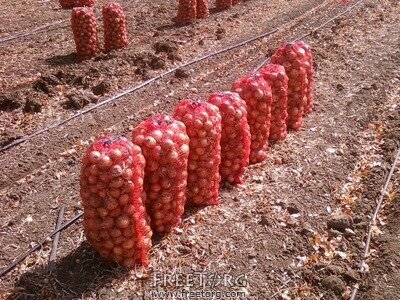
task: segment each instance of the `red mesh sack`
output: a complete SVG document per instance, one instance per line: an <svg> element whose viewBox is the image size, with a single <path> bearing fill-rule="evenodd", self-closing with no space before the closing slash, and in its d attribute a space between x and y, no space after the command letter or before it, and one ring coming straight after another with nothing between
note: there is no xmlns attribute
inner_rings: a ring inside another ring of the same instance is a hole
<svg viewBox="0 0 400 300"><path fill-rule="evenodd" d="M107 3L103 6L102 11L104 26L104 33L105 51L107 52L111 50L123 48L128 45L128 38L127 33L126 18L120 3Z"/></svg>
<svg viewBox="0 0 400 300"><path fill-rule="evenodd" d="M213 205L218 204L218 192L221 177L219 173L219 168L221 161L221 148L220 144L221 136L221 116L217 107L209 103L195 100L186 99L176 106L174 110L174 117L185 124L190 141L189 146L188 177L188 183L187 198L188 204L196 206L205 205Z"/></svg>
<svg viewBox="0 0 400 300"><path fill-rule="evenodd" d="M82 58L90 58L96 56L100 51L98 39L97 34L96 23L96 19L93 12L91 8L87 7L77 7L72 9L71 16L71 24L75 42L76 46L77 55Z"/></svg>
<svg viewBox="0 0 400 300"><path fill-rule="evenodd" d="M304 49L305 53L304 67L306 72L306 79L305 83L306 89L306 95L307 103L305 106L304 110L304 114L307 114L312 112L313 108L313 99L314 95L313 90L314 75L313 60L311 49L308 44L302 41L297 41L299 42L294 43L298 45L303 49Z"/></svg>
<svg viewBox="0 0 400 300"><path fill-rule="evenodd" d="M83 157L80 179L80 193L84 208L84 231L88 241L95 251L99 252L101 256L108 260L116 262L130 268L138 262L146 266L148 262L148 252L151 246L152 231L150 227L150 220L146 213L144 204L145 198L143 191L143 182L145 161L140 148L121 136L105 136L97 139Z"/></svg>
<svg viewBox="0 0 400 300"><path fill-rule="evenodd" d="M218 107L222 118L221 149L221 163L219 171L223 180L225 180L233 184L243 183L242 176L249 162L250 147L251 137L250 130L247 119L246 103L240 97L237 93L227 92L222 93L214 93L209 96L208 102Z"/></svg>
<svg viewBox="0 0 400 300"><path fill-rule="evenodd" d="M232 86L232 91L238 93L242 99L247 103L247 115L251 136L251 142L250 163L256 163L265 159L267 155L266 152L268 149L268 141L270 125L272 97L271 89L267 82L264 80L262 75L258 73L254 73L245 75L235 81Z"/></svg>
<svg viewBox="0 0 400 300"><path fill-rule="evenodd" d="M287 120L287 101L288 79L284 67L280 65L276 64L267 64L260 69L259 72L271 87L272 95L271 119L271 123L269 136L269 140L282 140L286 137L287 133L286 118Z"/></svg>
<svg viewBox="0 0 400 300"><path fill-rule="evenodd" d="M188 24L189 23L195 20L196 18L197 1L195 0L179 0L178 11L178 12L176 20L177 24L182 25Z"/></svg>
<svg viewBox="0 0 400 300"><path fill-rule="evenodd" d="M132 134L132 138L134 142L141 147L146 161L144 186L147 196L146 208L151 220L151 225L154 231L161 233L165 233L169 232L180 223L186 200L187 174L187 167L189 151L189 139L186 133L185 125L181 122L175 120L169 116L163 115L155 115L139 124L134 130Z"/></svg>
<svg viewBox="0 0 400 300"><path fill-rule="evenodd" d="M233 4L232 1L233 0L216 0L216 6L217 10L223 10L231 8Z"/></svg>
<svg viewBox="0 0 400 300"><path fill-rule="evenodd" d="M304 67L304 63L306 58L304 49L295 44L287 44L277 49L271 58L271 63L275 64L279 64L284 67L289 80L288 83L288 112L287 125L289 129L298 130L300 129L303 123L303 119L304 109L307 102L306 97L306 72Z"/></svg>
<svg viewBox="0 0 400 300"><path fill-rule="evenodd" d="M209 14L208 0L197 0L196 9L196 18L199 19L205 18L210 15Z"/></svg>
<svg viewBox="0 0 400 300"><path fill-rule="evenodd" d="M232 0L232 5L236 5L236 4L240 3L240 0Z"/></svg>
<svg viewBox="0 0 400 300"><path fill-rule="evenodd" d="M94 5L95 4L95 0L60 0L60 6L63 8L71 8L81 6L85 6L90 7Z"/></svg>

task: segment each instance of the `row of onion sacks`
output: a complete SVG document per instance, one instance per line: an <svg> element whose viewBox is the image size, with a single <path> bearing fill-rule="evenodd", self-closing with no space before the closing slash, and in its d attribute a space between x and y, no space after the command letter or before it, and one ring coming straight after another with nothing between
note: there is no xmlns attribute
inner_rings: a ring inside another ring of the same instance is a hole
<svg viewBox="0 0 400 300"><path fill-rule="evenodd" d="M72 9L71 16L71 25L75 42L77 55L82 59L88 59L96 56L100 51L99 41L98 39L96 18L91 7L76 7ZM128 41L126 21L126 17L119 3L111 2L105 4L102 9L103 20L104 24L104 35L105 51L108 52L112 50L120 49L128 45Z"/></svg>
<svg viewBox="0 0 400 300"><path fill-rule="evenodd" d="M151 246L152 231L150 227L150 221L145 208L146 197L143 188L145 160L139 147L121 136L101 136L94 142L83 157L80 179L80 193L84 209L84 219L83 224L86 237L91 246L104 258L130 268L137 263L148 265L148 252Z"/></svg>
<svg viewBox="0 0 400 300"><path fill-rule="evenodd" d="M147 221L145 229L139 232L151 233L150 227L158 233L167 233L179 224L185 205L210 205L218 203L218 191L221 178L233 184L243 183L242 176L253 152L257 159L251 162L261 161L264 157L268 144L269 131L274 132L274 126L269 124L276 114L281 121L285 119L285 110L288 82L284 67L274 64L268 64L257 73L253 73L240 77L232 86L233 92L212 93L206 102L189 99L181 101L175 108L172 117L164 115L155 115L139 124L132 133L132 141L142 149L144 157L142 164L136 164L142 171L142 191L139 212L147 211L149 217L145 214L143 220ZM118 161L119 153L105 152L109 158L103 156L104 152L93 146L84 159L97 162L96 167L90 166L82 169L81 186L81 193L88 203L84 201L85 213L85 232L90 243L105 257L131 267L137 259L121 260L121 254L126 255L117 244L123 239L117 229L111 225L124 226L129 218L121 214L127 208L117 209L113 200L94 201L108 194L103 191L91 198L84 191L89 186L90 193L96 193L104 187L111 189L108 193L111 197L120 197L122 191L117 189L131 185L110 178L122 173L125 179L130 178L125 169L113 166L110 161ZM138 245L140 250L144 251L143 245L150 245L151 234L146 236L144 242L126 242L125 246ZM111 145L122 138L101 138L100 143ZM284 131L281 123L276 123L275 129L281 135ZM99 176L100 181L105 182L98 184L97 178L99 170L109 170ZM119 202L125 203L126 199L125 195ZM100 243L99 238L109 239ZM98 228L112 230L104 230L98 233ZM100 222L98 218L107 218ZM96 205L96 213L92 205ZM117 238L111 241L109 237ZM130 143L131 147L138 147ZM109 218L116 217L116 221Z"/></svg>

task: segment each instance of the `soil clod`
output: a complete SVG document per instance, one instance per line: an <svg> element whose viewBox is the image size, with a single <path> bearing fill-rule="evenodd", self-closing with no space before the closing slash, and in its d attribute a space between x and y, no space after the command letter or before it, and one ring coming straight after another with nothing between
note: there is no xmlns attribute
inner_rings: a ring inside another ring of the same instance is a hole
<svg viewBox="0 0 400 300"><path fill-rule="evenodd" d="M81 93L73 91L66 95L67 100L64 103L64 108L69 109L81 109L90 103L94 103L97 102L97 97L92 94L85 92L87 93Z"/></svg>
<svg viewBox="0 0 400 300"><path fill-rule="evenodd" d="M23 133L21 131L14 129L6 129L0 136L0 146L3 147L22 137L23 137Z"/></svg>
<svg viewBox="0 0 400 300"><path fill-rule="evenodd" d="M183 69L178 69L177 71L176 69L175 76L177 78L188 78L189 76L189 72Z"/></svg>
<svg viewBox="0 0 400 300"><path fill-rule="evenodd" d="M27 113L37 113L41 111L43 107L46 103L46 101L43 96L38 93L33 93L29 95L28 95L24 106L23 111Z"/></svg>
<svg viewBox="0 0 400 300"><path fill-rule="evenodd" d="M326 289L328 289L332 290L335 294L340 295L346 290L346 285L344 281L338 276L334 275L332 275L323 279L322 284Z"/></svg>
<svg viewBox="0 0 400 300"><path fill-rule="evenodd" d="M110 83L109 83L105 81L101 81L100 83L92 87L92 89L91 89L94 95L100 95L102 96L111 91L111 87Z"/></svg>
<svg viewBox="0 0 400 300"><path fill-rule="evenodd" d="M21 92L15 92L11 93L1 93L0 96L0 111L11 111L17 109L23 105L24 101L23 96Z"/></svg>
<svg viewBox="0 0 400 300"><path fill-rule="evenodd" d="M337 214L339 215L334 215L329 218L327 222L328 229L329 228L334 229L339 231L343 231L347 228L352 228L353 224L353 221L351 217L347 215L341 214Z"/></svg>

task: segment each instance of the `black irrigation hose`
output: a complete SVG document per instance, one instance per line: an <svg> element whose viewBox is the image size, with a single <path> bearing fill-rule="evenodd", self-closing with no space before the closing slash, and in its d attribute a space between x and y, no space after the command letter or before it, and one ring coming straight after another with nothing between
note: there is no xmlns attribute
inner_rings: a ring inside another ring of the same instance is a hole
<svg viewBox="0 0 400 300"><path fill-rule="evenodd" d="M57 233L67 228L79 220L83 216L83 212L80 212L60 227L52 232L46 237L40 241L32 248L26 252L15 258L13 262L4 269L0 271L0 278L8 273L32 253L40 248L46 241L47 237L52 237ZM121 97L129 93L139 89L144 86L149 84L154 81L175 71L180 68L188 66L198 61L206 59L217 54L222 53L246 44L246 40L240 43L229 47L214 53L206 55L197 60L193 60L179 67L177 67L163 74L153 78L145 82L140 85L130 89L102 102L97 105L97 107L105 104ZM277 29L275 30L252 38L247 41L253 41L258 39L269 35L277 31ZM346 13L351 9L349 9L344 12L340 14L336 17L324 23L324 27L325 26L337 17ZM19 141L18 145L19 144L31 138L35 135L42 133L40 132ZM93 106L91 109L86 111L80 112L81 115L95 108ZM360 3L365 0L361 0L351 7L351 8ZM400 153L400 149L396 159L396 163ZM45 131L55 127L53 124L54 127L48 127ZM357 294L357 288L353 293L353 294ZM6 150L4 146L0 151ZM70 118L77 118L75 115ZM67 119L61 122L68 122ZM319 26L318 29L322 28L322 26ZM303 37L309 36L308 34Z"/></svg>
<svg viewBox="0 0 400 300"><path fill-rule="evenodd" d="M368 256L370 251L370 244L372 236L372 227L377 219L378 215L380 209L385 195L391 179L393 175L398 161L400 157L400 149L397 151L389 173L386 179L383 187L381 190L380 196L375 210L369 223L369 225L366 243L359 269L361 273L365 273L365 260ZM359 285L357 284L354 289L351 295L350 300L355 300L359 289Z"/></svg>
<svg viewBox="0 0 400 300"><path fill-rule="evenodd" d="M338 18L346 14L350 11L355 7L365 1L363 0L359 0L354 4L350 6L345 10L334 17L333 17L325 22L321 25L315 28L311 31L291 41L291 43L301 40L311 35L315 32L326 26L328 24L332 22ZM254 70L257 71L270 61L270 57L268 57Z"/></svg>
<svg viewBox="0 0 400 300"><path fill-rule="evenodd" d="M33 30L29 32L21 32L17 33L1 38L0 39L0 43L5 43L5 42L17 39L24 37L38 34L51 31L57 29L65 28L66 27L70 25L66 25L58 27L50 28L53 26L55 26L63 23L69 20L70 19L65 19L54 23L43 26L38 27Z"/></svg>
<svg viewBox="0 0 400 300"><path fill-rule="evenodd" d="M62 125L104 105L114 101L126 95L134 92L174 72L179 69L184 68L212 57L242 46L254 41L265 37L277 32L277 29L258 35L233 45L192 60L182 65L173 68L157 76L145 81L138 85L125 90L114 96L104 100L89 108L82 110L63 120L59 122L54 123L49 126L42 129L32 134L19 139L1 148L0 151L1 152L27 141L39 135Z"/></svg>
<svg viewBox="0 0 400 300"><path fill-rule="evenodd" d="M33 247L27 251L16 258L15 258L13 262L6 267L0 271L0 278L8 273L22 261L28 257L31 254L42 247L42 245L46 242L48 237L52 237L57 233L65 229L66 229L77 221L83 216L83 212L80 212L72 218L58 228L53 231L47 236L41 240Z"/></svg>

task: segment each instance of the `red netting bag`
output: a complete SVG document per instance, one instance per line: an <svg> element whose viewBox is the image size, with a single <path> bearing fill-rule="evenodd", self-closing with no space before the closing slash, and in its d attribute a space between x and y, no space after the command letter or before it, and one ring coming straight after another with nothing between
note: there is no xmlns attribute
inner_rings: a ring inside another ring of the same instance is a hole
<svg viewBox="0 0 400 300"><path fill-rule="evenodd" d="M128 45L128 38L127 33L126 18L122 8L120 4L111 2L112 3L107 3L103 6L102 11L104 26L104 33L105 51L107 52L111 50L123 48Z"/></svg>
<svg viewBox="0 0 400 300"><path fill-rule="evenodd" d="M95 4L95 0L60 0L60 6L63 8L71 8L81 6L85 6L90 7L94 5Z"/></svg>
<svg viewBox="0 0 400 300"><path fill-rule="evenodd" d="M270 86L272 91L272 95L271 122L269 137L269 140L282 140L286 137L287 133L287 127L286 123L287 115L287 101L288 79L284 67L280 65L276 64L268 64L263 66L259 71Z"/></svg>
<svg viewBox="0 0 400 300"><path fill-rule="evenodd" d="M198 19L202 19L207 17L208 15L209 17L209 11L208 0L197 0L196 9L196 18Z"/></svg>
<svg viewBox="0 0 400 300"><path fill-rule="evenodd" d="M268 141L271 115L272 95L270 87L261 74L257 73L252 73L241 77L234 82L231 90L239 94L242 99L247 103L247 115L251 136L251 142L250 163L256 163L265 159L267 155L266 152L268 149Z"/></svg>
<svg viewBox="0 0 400 300"><path fill-rule="evenodd" d="M216 6L217 10L223 10L231 8L233 4L232 1L233 0L216 0Z"/></svg>
<svg viewBox="0 0 400 300"><path fill-rule="evenodd" d="M153 230L159 233L165 233L169 232L180 223L186 200L187 177L188 177L187 169L189 150L189 139L186 133L186 129L184 124L166 115L155 115L141 123L135 128L132 134L132 138L134 142L141 147L146 161L144 186L147 196L146 208L151 219L151 223Z"/></svg>
<svg viewBox="0 0 400 300"><path fill-rule="evenodd" d="M232 0L232 5L235 5L241 2L241 0Z"/></svg>
<svg viewBox="0 0 400 300"><path fill-rule="evenodd" d="M188 177L188 199L187 197L188 204L197 206L218 204L218 192L221 177L219 173L219 168L221 161L221 148L220 144L221 136L221 116L217 107L209 103L196 100L186 99L176 106L174 110L174 117L185 124L190 141L189 146Z"/></svg>
<svg viewBox="0 0 400 300"><path fill-rule="evenodd" d="M218 107L222 118L221 149L221 163L219 171L223 180L225 180L233 184L238 184L243 183L242 175L249 163L251 137L250 130L247 119L246 103L240 97L237 93L227 92L221 93L214 93L209 96L208 102Z"/></svg>
<svg viewBox="0 0 400 300"><path fill-rule="evenodd" d="M298 45L303 49L304 49L305 53L304 67L306 72L306 79L305 83L306 87L306 93L307 103L304 109L304 114L308 114L312 112L313 108L313 99L314 95L313 90L314 75L313 60L311 49L308 44L302 41L297 41L299 42L294 43Z"/></svg>
<svg viewBox="0 0 400 300"><path fill-rule="evenodd" d="M196 18L197 1L195 0L179 0L178 11L176 19L177 24L182 25L184 25L189 23L195 20Z"/></svg>
<svg viewBox="0 0 400 300"><path fill-rule="evenodd" d="M72 9L71 16L71 24L75 42L76 46L77 55L82 58L90 58L96 56L100 51L98 39L97 34L97 30L96 19L93 12L91 8L87 7L76 7Z"/></svg>
<svg viewBox="0 0 400 300"><path fill-rule="evenodd" d="M275 64L279 64L284 67L289 80L288 83L288 112L287 125L289 129L298 130L300 129L303 123L303 119L304 109L307 102L306 97L306 71L304 67L305 58L305 51L299 45L293 44L287 44L277 49L271 58L271 63Z"/></svg>
<svg viewBox="0 0 400 300"><path fill-rule="evenodd" d="M145 161L140 148L121 136L104 136L98 138L91 146L83 158L80 179L80 193L84 208L84 231L88 241L94 249L105 259L116 262L130 268L138 262L146 266L148 262L148 252L151 246L152 231L150 227L150 221L146 213L144 204L145 198L143 191L143 182Z"/></svg>

